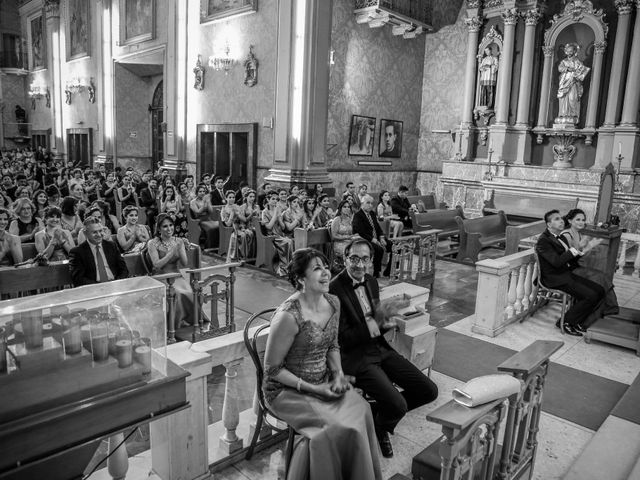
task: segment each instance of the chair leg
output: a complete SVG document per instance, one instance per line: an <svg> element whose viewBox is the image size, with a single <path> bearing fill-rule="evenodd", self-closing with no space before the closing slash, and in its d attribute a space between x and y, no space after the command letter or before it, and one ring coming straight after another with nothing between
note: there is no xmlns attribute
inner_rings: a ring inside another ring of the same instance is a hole
<svg viewBox="0 0 640 480"><path fill-rule="evenodd" d="M261 408L260 408L257 415L255 430L245 457L246 461L247 460L251 459L261 431L263 422L264 414Z"/></svg>
<svg viewBox="0 0 640 480"><path fill-rule="evenodd" d="M291 461L294 447L295 432L292 427L288 427L288 436L285 454L285 479L287 479L288 474Z"/></svg>

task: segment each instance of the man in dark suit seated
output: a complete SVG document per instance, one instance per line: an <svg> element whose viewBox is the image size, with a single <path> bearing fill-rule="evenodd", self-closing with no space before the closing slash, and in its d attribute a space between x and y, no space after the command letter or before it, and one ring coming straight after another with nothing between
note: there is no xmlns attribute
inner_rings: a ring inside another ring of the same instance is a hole
<svg viewBox="0 0 640 480"><path fill-rule="evenodd" d="M79 286L105 282L117 279L127 278L129 274L126 264L114 243L103 239L103 226L97 218L89 217L84 222L86 241L69 251L69 267L74 286Z"/></svg>
<svg viewBox="0 0 640 480"><path fill-rule="evenodd" d="M214 182L214 188L211 192L211 204L214 206L224 205L227 203L223 189L226 182L224 178L220 176L216 176Z"/></svg>
<svg viewBox="0 0 640 480"><path fill-rule="evenodd" d="M405 228L410 229L412 228L412 222L410 216L411 211L417 212L417 208L411 205L407 199L408 187L401 185L398 189L397 195L391 198L390 203L393 213L397 215L403 223Z"/></svg>
<svg viewBox="0 0 640 480"><path fill-rule="evenodd" d="M574 298L574 303L565 315L564 332L570 335L580 336L586 331L582 323L595 308L604 300L605 292L601 286L592 281L571 273L578 265L577 261L583 253L578 250L569 247L563 240L560 234L564 227L564 221L557 210L553 210L546 213L544 219L548 227L539 237L535 249L539 259L539 266L542 282L547 287L566 292ZM560 326L559 322L555 325Z"/></svg>
<svg viewBox="0 0 640 480"><path fill-rule="evenodd" d="M374 420L376 431L383 455L388 458L394 455L389 435L408 411L437 399L438 387L408 360L396 352L388 343L383 335L387 331L396 327L394 319L383 319L376 315L380 294L377 280L365 272L371 261L372 253L371 244L363 239L355 239L345 249L345 260L346 268L330 282L329 292L338 297L341 305L339 324L339 341L344 374L355 376L355 386L360 388L376 402ZM395 385L404 390L400 393Z"/></svg>
<svg viewBox="0 0 640 480"><path fill-rule="evenodd" d="M391 242L387 242L373 210L373 199L369 194L363 197L360 209L354 215L352 221L352 226L353 234L357 234L371 244L373 251L373 276L377 278L380 274L383 256L385 251L391 252ZM389 253L389 261L384 272L384 276L389 276L392 261L391 257L391 253Z"/></svg>
<svg viewBox="0 0 640 480"><path fill-rule="evenodd" d="M140 191L139 202L140 206L145 209L147 217L147 225L153 229L155 222L155 218L158 213L158 203L157 199L158 195L157 182L156 178L150 178L148 182L148 186Z"/></svg>

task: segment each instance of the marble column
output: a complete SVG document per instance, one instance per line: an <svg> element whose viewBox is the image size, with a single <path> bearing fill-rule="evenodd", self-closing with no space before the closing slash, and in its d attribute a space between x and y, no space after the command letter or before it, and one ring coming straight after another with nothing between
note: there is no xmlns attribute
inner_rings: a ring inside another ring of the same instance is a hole
<svg viewBox="0 0 640 480"><path fill-rule="evenodd" d="M466 71L464 93L464 99L462 117L462 124L467 127L472 125L473 121L473 112L475 93L476 65L476 58L478 47L478 43L479 33L482 26L482 19L476 16L465 19L468 30L468 46L466 62Z"/></svg>
<svg viewBox="0 0 640 480"><path fill-rule="evenodd" d="M596 123L597 109L599 101L599 96L602 73L604 52L606 48L606 41L594 43L595 48L592 67L592 76L585 123L585 129L595 129Z"/></svg>
<svg viewBox="0 0 640 480"><path fill-rule="evenodd" d="M332 0L280 0L278 11L278 49L274 141L274 161L265 180L280 185L292 184L311 185L315 183L331 183L326 166L326 142L328 111L329 77L329 57L331 38Z"/></svg>
<svg viewBox="0 0 640 480"><path fill-rule="evenodd" d="M497 101L496 124L507 125L508 119L511 87L513 64L513 60L515 40L515 30L519 15L516 9L509 9L502 13L502 17L504 22L504 42L499 65L499 74L497 90Z"/></svg>
<svg viewBox="0 0 640 480"><path fill-rule="evenodd" d="M618 14L618 23L612 61L605 115L604 127L612 127L616 125L620 103L622 100L622 91L623 81L622 74L625 61L627 48L631 13L632 13L632 0L615 0L615 4Z"/></svg>
<svg viewBox="0 0 640 480"><path fill-rule="evenodd" d="M47 57L48 67L52 73L51 77L52 85L50 90L51 94L52 109L51 109L53 124L53 143L51 147L54 159L58 160L63 158L65 154L63 115L62 108L63 82L61 76L61 67L62 63L60 44L60 4L59 0L47 0L45 4L46 26L46 30L48 42Z"/></svg>
<svg viewBox="0 0 640 480"><path fill-rule="evenodd" d="M115 129L114 121L113 82L114 77L113 68L113 45L110 28L103 28L112 24L112 3L107 0L96 0L96 36L102 40L95 52L97 65L101 67L98 71L96 78L96 101L98 112L99 126L96 138L97 148L96 163L105 165L109 172L114 167L113 162L114 133Z"/></svg>
<svg viewBox="0 0 640 480"><path fill-rule="evenodd" d="M621 125L628 126L638 126L638 111L640 107L640 7L640 0L636 0L636 16L629 62L621 123Z"/></svg>
<svg viewBox="0 0 640 480"><path fill-rule="evenodd" d="M553 46L543 46L544 62L543 66L542 81L540 92L549 92L550 90L552 72L553 56ZM538 117L536 128L543 129L547 126L549 103L550 102L540 101Z"/></svg>
<svg viewBox="0 0 640 480"><path fill-rule="evenodd" d="M533 74L534 46L536 27L541 16L539 9L535 8L524 13L525 25L525 33L520 81L520 85L516 121L516 126L528 126L529 122L529 115Z"/></svg>

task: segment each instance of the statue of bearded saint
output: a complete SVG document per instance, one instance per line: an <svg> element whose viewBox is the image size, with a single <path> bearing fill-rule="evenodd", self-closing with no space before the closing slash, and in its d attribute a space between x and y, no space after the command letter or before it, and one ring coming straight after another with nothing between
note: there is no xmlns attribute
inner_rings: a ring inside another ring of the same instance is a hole
<svg viewBox="0 0 640 480"><path fill-rule="evenodd" d="M583 82L590 70L578 59L577 54L580 47L574 43L567 43L564 48L566 58L561 61L558 67L560 74L557 96L559 103L559 111L555 123L561 123L574 125L578 123L580 112L580 104L583 93Z"/></svg>

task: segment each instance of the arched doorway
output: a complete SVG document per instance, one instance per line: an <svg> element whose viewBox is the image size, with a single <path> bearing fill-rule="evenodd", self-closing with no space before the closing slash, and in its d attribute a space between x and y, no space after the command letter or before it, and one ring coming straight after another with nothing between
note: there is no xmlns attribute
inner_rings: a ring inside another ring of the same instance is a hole
<svg viewBox="0 0 640 480"><path fill-rule="evenodd" d="M164 154L163 129L164 131L163 110L163 81L161 80L158 84L154 92L152 102L149 108L151 113L152 151L152 168L154 173L157 172L159 166L163 159Z"/></svg>

